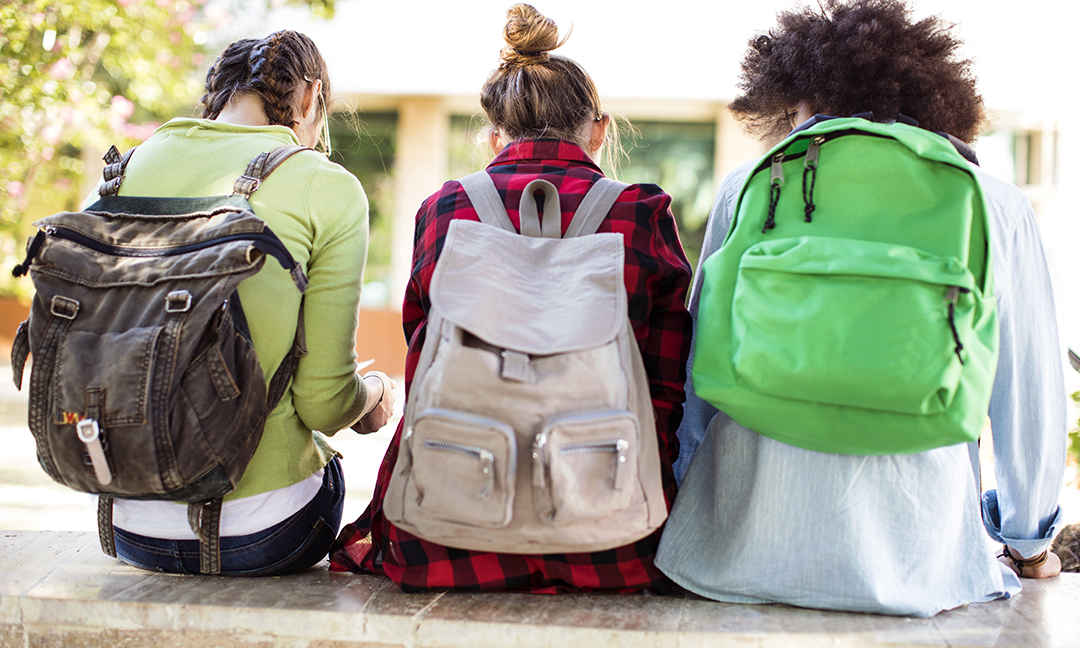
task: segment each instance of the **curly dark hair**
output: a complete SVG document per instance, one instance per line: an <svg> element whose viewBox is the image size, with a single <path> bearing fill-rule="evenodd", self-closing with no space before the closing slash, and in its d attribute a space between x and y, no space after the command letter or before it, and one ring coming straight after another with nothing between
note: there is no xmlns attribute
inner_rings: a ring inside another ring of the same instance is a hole
<svg viewBox="0 0 1080 648"><path fill-rule="evenodd" d="M976 137L985 123L983 100L976 87L971 61L956 57L961 41L950 32L953 26L936 16L913 22L910 9L900 0L825 0L816 8L805 7L780 13L777 28L752 39L742 65L739 87L742 94L728 106L736 118L762 139L778 139L790 130L788 114L802 102L813 112L843 117L871 111L877 120L896 119L899 113L915 118L926 129L946 132L970 144Z"/></svg>

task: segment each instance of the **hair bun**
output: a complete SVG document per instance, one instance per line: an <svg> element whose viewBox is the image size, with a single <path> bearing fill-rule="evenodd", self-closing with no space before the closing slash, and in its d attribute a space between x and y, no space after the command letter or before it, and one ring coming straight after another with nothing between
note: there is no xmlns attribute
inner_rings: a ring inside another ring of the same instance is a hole
<svg viewBox="0 0 1080 648"><path fill-rule="evenodd" d="M512 6L507 13L507 22L504 28L504 36L507 46L502 49L500 57L501 63L500 67L519 67L532 64L545 62L550 59L548 52L557 48L563 43L558 40L558 28L554 21L540 13L531 4L519 3Z"/></svg>

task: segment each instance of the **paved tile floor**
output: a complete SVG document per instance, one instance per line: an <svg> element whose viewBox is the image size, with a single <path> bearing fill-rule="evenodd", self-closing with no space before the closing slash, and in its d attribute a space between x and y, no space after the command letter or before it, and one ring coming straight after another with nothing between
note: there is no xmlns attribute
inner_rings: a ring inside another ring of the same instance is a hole
<svg viewBox="0 0 1080 648"><path fill-rule="evenodd" d="M94 533L0 532L0 646L79 646L89 648L127 646L287 646L319 648L354 646L465 647L506 646L535 647L740 646L744 647L803 646L985 646L1080 647L1080 575L1070 574L1045 582L1027 582L1020 597L952 610L928 620L814 611L777 605L730 605L688 597L630 595L404 594L383 578L331 573L321 568L275 579L241 579L155 574L132 568L101 554Z"/></svg>

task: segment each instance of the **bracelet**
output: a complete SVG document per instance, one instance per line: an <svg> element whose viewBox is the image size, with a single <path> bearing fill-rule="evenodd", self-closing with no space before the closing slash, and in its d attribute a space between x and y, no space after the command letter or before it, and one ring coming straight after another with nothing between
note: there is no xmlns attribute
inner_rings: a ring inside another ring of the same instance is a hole
<svg viewBox="0 0 1080 648"><path fill-rule="evenodd" d="M1048 550L1045 550L1041 553L1028 559L1020 558L1015 558L1006 544L999 556L1007 558L1013 562L1017 569L1018 575L1022 577L1024 568L1036 568L1046 563L1048 559Z"/></svg>
<svg viewBox="0 0 1080 648"><path fill-rule="evenodd" d="M369 376L373 376L378 379L382 388L379 399L376 402L364 415L365 416L375 410L381 403L385 395L387 388L386 384L378 373L374 372L368 372L362 376L362 380L366 379Z"/></svg>

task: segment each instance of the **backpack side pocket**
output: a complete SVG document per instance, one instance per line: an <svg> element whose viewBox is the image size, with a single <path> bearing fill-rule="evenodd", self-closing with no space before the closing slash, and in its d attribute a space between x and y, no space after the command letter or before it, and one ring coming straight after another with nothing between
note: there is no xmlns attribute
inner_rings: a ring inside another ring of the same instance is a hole
<svg viewBox="0 0 1080 648"><path fill-rule="evenodd" d="M515 488L517 449L516 437L511 427L489 418L447 409L431 408L420 413L403 440L410 464L410 474L405 496L405 517L421 528L425 518L445 521L468 526L498 528L507 526L512 519Z"/></svg>
<svg viewBox="0 0 1080 648"><path fill-rule="evenodd" d="M626 410L602 410L558 416L547 421L534 441L533 460L533 483L538 512L545 522L557 526L592 520L599 520L627 509L640 489L638 461L640 449L640 433L637 418Z"/></svg>

